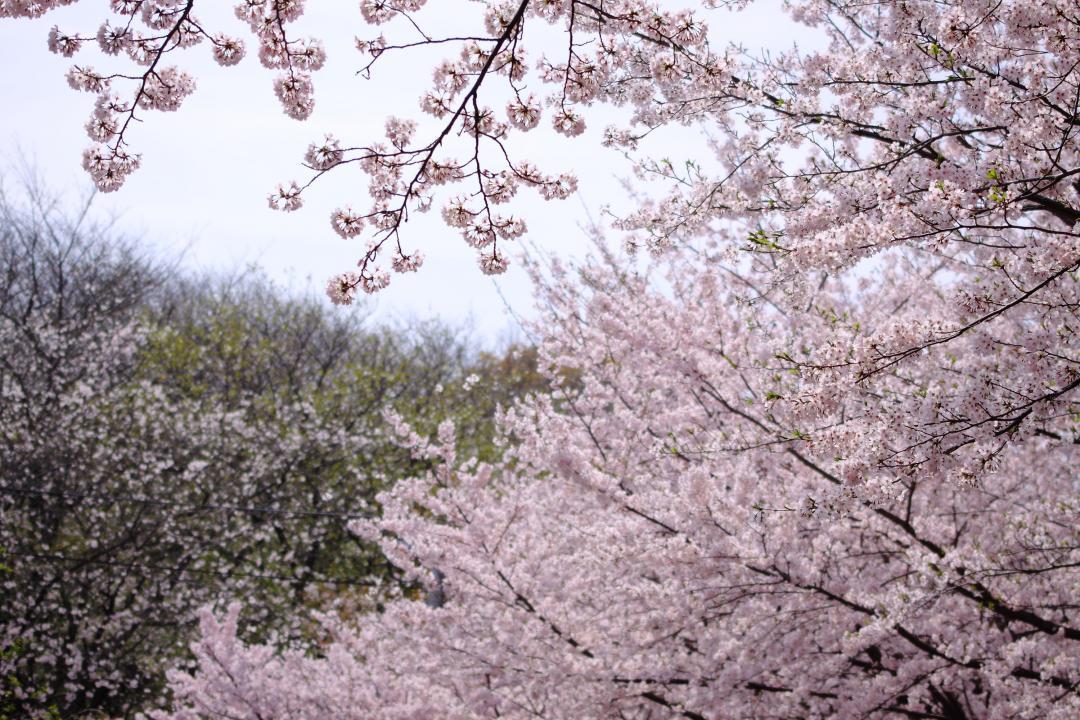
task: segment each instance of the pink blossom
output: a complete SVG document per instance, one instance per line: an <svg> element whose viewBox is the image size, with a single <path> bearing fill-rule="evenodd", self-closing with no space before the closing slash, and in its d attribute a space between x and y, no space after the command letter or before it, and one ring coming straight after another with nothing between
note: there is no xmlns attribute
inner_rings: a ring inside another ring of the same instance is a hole
<svg viewBox="0 0 1080 720"><path fill-rule="evenodd" d="M334 211L331 215L331 225L337 234L346 239L354 237L362 231L364 226L364 219L362 215L354 211L350 208L342 208Z"/></svg>
<svg viewBox="0 0 1080 720"><path fill-rule="evenodd" d="M291 212L298 209L302 206L301 187L294 181L287 184L280 184L275 191L268 196L268 203L271 209L281 210L287 212Z"/></svg>

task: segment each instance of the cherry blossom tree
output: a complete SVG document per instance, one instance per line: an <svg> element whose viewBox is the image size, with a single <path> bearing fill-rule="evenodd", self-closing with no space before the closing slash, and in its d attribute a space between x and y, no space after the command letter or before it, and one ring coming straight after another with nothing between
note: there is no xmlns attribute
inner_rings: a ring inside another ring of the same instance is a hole
<svg viewBox="0 0 1080 720"><path fill-rule="evenodd" d="M390 559L429 585L428 602L392 602L382 614L345 621L325 618L331 640L313 657L239 643L235 637L236 606L223 617L205 613L196 650L200 671L172 675L178 709L154 717L181 720L212 718L693 718L760 717L1072 718L1080 707L1080 628L1075 620L1080 571L1075 409L1036 421L1040 432L1016 431L975 481L950 482L947 471L879 462L891 449L867 446L847 417L897 415L896 377L869 380L865 396L839 396L828 410L808 411L792 389L802 381L777 355L831 337L837 316L807 312L797 324L767 302L753 302L727 283L733 269L722 260L676 249L655 272L671 270L663 291L613 257L582 270L580 285L556 274L543 296L550 308L541 357L559 391L519 405L503 422L516 442L504 464L480 464L457 456L450 426L430 442L401 424L402 442L439 463L431 474L397 485L381 498L383 517L353 526L363 536L381 540ZM856 322L885 317L895 298L849 297L841 283L827 283L814 302ZM914 370L908 382L933 394L937 373ZM851 467L875 463L870 486Z"/></svg>
<svg viewBox="0 0 1080 720"><path fill-rule="evenodd" d="M424 25L424 1L361 2L362 19L387 31L358 43L371 73L418 46L449 50L420 96L424 118L389 118L384 142L317 140L308 154L309 180L281 185L270 204L293 211L318 179L351 163L370 176L371 208L337 211L331 223L344 236L374 233L357 270L330 281L336 302L386 286L385 258L400 272L417 268L417 254L403 237L408 215L433 207L439 187L443 218L477 248L485 272L505 269L507 243L524 232L524 219L500 210L524 186L556 199L574 191L573 177L519 158L516 138L546 120L563 135L579 136L597 103L626 108L624 124L606 130L604 141L660 187L612 224L629 246L659 255L649 275L611 253L573 274L557 265L547 274L541 356L563 393L522 405L504 419L511 457L493 465L457 457L449 424L431 445L401 424L402 441L441 466L384 496L382 518L355 526L430 589L429 603L397 602L377 617L325 624L332 637L315 657L235 641L235 614L204 617L199 673L174 675L177 719L352 717L763 717L1072 718L1080 709L1076 450L1080 350L1076 338L1080 226L1080 12L1074 0L789 0L787 11L829 41L823 51L784 50L755 55L711 42L708 21L747 3L622 0L489 0L477 31L443 38ZM277 91L294 117L309 110L313 46L278 34L302 4L252 1L241 4L271 65L283 68ZM104 83L133 82L137 93L102 112L114 120L160 96L152 65L147 74L124 77L77 70L76 84L104 93ZM180 47L192 2L117 3L152 24L168 10L157 58ZM134 166L121 121L87 162L100 183L110 188ZM527 58L538 22L561 27L560 41ZM679 163L668 145L695 136L704 131L704 150ZM7 3L8 15L41 12L55 3Z"/></svg>

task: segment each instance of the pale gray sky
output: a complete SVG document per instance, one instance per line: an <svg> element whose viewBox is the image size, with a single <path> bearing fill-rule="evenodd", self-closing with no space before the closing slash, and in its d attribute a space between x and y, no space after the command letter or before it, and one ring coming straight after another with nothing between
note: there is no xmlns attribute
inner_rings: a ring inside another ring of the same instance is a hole
<svg viewBox="0 0 1080 720"><path fill-rule="evenodd" d="M142 165L121 190L103 198L104 207L122 214L121 226L172 252L187 247L185 261L195 267L231 270L254 262L276 279L295 287L322 286L328 276L354 267L364 240L343 241L329 228L328 213L339 205L367 206L366 185L360 173L334 172L305 196L305 207L292 214L269 210L265 198L278 181L306 178L300 162L308 143L329 131L352 146L378 139L386 115L417 116L417 101L438 55L385 57L370 81L354 75L362 63L352 38L374 34L360 19L356 2L312 2L296 33L323 38L328 54L327 66L315 75L316 111L303 124L284 116L270 86L274 75L249 54L237 67L220 68L210 60L209 47L201 46L177 53L175 62L196 76L198 88L177 113L144 113L146 121L132 135L133 148L143 154ZM0 156L26 156L53 188L83 192L90 184L80 166L82 149L90 143L83 130L94 97L70 90L63 75L73 61L47 52L46 37L51 25L92 34L105 16L104 3L85 2L50 13L40 20L0 20ZM493 339L513 324L492 281L477 270L473 252L434 212L411 221L405 240L415 242L427 257L424 269L411 276L394 275L391 286L378 295L371 310L376 318L438 316L456 322L471 316L479 333ZM580 229L587 205L594 213L607 203L618 209L624 193L617 179L630 173L620 155L599 147L600 131L622 113L603 110L584 136L568 141L541 130L519 138L529 145L527 155L552 171L571 167L580 178L580 197L550 204L522 192L512 210L526 217L532 241L546 252L581 258L588 244ZM736 40L748 48L804 45L813 36L781 16L778 0L760 0L745 14L716 11L707 16L717 40ZM524 275L514 268L497 280L506 298L519 315L532 315L531 291ZM198 11L206 27L243 36L247 31L232 14L232 1L216 0ZM460 10L475 6L455 0L433 0L428 15L442 33L470 18ZM89 48L74 59L106 70L114 61ZM684 157L699 145L690 137L685 148L656 149L674 158Z"/></svg>

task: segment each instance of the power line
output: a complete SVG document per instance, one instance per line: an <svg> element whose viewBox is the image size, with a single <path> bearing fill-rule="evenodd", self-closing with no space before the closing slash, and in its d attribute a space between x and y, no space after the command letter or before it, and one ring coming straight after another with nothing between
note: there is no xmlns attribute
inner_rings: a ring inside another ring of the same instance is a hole
<svg viewBox="0 0 1080 720"><path fill-rule="evenodd" d="M223 511L241 513L274 515L290 517L341 518L344 519L372 519L375 515L326 511L304 510L291 510L261 506L249 506L209 503L198 505L184 504L146 497L101 493L65 492L15 487L6 485L0 485L0 491L13 495L55 497L82 500L94 500L104 503L114 503L127 502L152 506L178 508L188 512Z"/></svg>

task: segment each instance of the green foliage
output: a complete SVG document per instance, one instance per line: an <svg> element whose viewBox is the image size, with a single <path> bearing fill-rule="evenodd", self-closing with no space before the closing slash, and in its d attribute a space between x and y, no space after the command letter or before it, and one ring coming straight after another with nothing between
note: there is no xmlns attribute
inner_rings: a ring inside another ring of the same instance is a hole
<svg viewBox="0 0 1080 720"><path fill-rule="evenodd" d="M294 498L336 497L335 509L351 512L376 505L376 494L397 478L425 473L429 462L413 458L384 427L383 412L390 408L423 435L433 436L442 421L454 421L463 451L492 462L502 453L493 433L496 410L526 393L545 390L533 349L513 347L504 352L476 351L461 331L435 322L368 328L359 310L330 308L320 299L286 294L259 275L239 280L187 280L168 289L162 301L146 310L151 331L139 360L136 379L165 389L171 397L190 402L222 404L245 415L246 422L287 434L289 418L279 411L290 403L305 402L326 430L368 433L373 441L363 456L313 454L297 457L291 485L272 504L287 507ZM398 574L373 547L358 541L343 523L322 532L317 543L289 548L287 555L300 558L300 566L284 567L274 559L282 554L276 542L286 544L305 534L294 517L259 548L239 548L261 572L289 576L306 573L333 582L375 578L394 584ZM332 602L340 606L346 590L325 585L313 588L270 583L264 585L265 603L320 608ZM353 599L359 607L370 605L366 590Z"/></svg>

